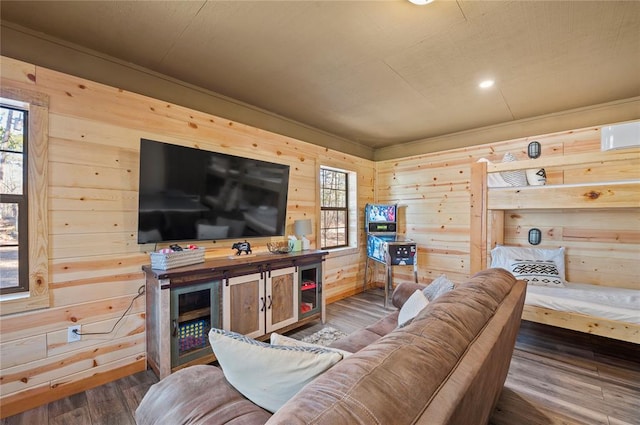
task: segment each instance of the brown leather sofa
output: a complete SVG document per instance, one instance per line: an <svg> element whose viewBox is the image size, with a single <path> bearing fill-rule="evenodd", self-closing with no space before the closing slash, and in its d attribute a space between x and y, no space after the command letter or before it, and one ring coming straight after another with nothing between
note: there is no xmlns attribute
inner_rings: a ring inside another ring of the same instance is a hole
<svg viewBox="0 0 640 425"><path fill-rule="evenodd" d="M512 275L500 268L479 272L468 281L433 301L406 326L396 329L398 311L393 312L375 324L334 343L334 347L357 352L341 361L302 389L273 415L248 401L226 381L219 368L212 366L193 366L174 373L153 386L145 396L136 412L138 425L157 424L324 424L328 425L345 424L430 424L486 424L503 388L518 332L526 288L525 282L515 280ZM406 283L398 286L393 296L393 303L399 307L418 286Z"/></svg>

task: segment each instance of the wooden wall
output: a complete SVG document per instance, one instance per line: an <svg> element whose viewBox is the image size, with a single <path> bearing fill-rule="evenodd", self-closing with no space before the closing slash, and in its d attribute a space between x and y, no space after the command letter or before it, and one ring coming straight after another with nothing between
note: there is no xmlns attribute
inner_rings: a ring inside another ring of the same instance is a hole
<svg viewBox="0 0 640 425"><path fill-rule="evenodd" d="M443 272L456 283L469 277L470 165L482 156L498 162L508 150L524 160L529 139L525 138L386 161L373 162L196 111L3 57L0 84L41 92L50 96L49 161L49 261L51 309L0 317L0 392L3 417L145 368L144 300L139 298L112 335L84 337L80 343L67 344L67 327L78 323L86 333L110 330L144 283L141 266L150 262L146 252L155 247L136 244L139 138L146 138L289 164L291 172L286 233L292 233L293 220L305 217L317 221L318 209L317 175L321 164L357 172L359 249L348 249L330 254L325 264L325 293L329 303L362 290L365 254L362 214L366 202L399 203L400 229L418 242L419 280L426 284ZM565 215L560 233L557 218L520 211L512 215L507 234L509 242L522 243L522 228L534 223L545 230L545 245L570 244L569 277L587 281L593 268L602 268L620 276L638 276L638 214L633 212L613 221L606 212L598 212L578 222ZM599 151L599 130L595 128L535 138L542 143L542 154L557 156ZM206 244L208 257L230 255L230 243ZM411 268L394 268L395 281L412 280ZM251 240L256 251L265 251L268 239ZM601 250L587 247L596 238L608 254L602 257ZM385 276L379 268L373 279L381 282ZM317 230L310 240L315 248ZM558 176L550 169L550 182ZM630 235L620 239L612 234Z"/></svg>
<svg viewBox="0 0 640 425"><path fill-rule="evenodd" d="M49 115L48 172L49 261L51 308L0 317L0 388L3 417L145 368L145 316L144 297L139 297L112 334L83 336L81 342L67 344L67 326L79 324L82 332L108 332L124 312L145 282L140 266L149 263L148 251L156 246L137 244L138 170L140 137L287 164L291 169L287 214L287 234L293 234L293 220L306 217L317 223L318 205L317 178L320 164L357 172L359 210L373 200L374 166L373 162L164 102L3 57L1 64L2 85L44 93L50 97ZM325 290L329 299L344 297L361 287L363 276L359 266L365 257L362 250L353 249L330 255L325 264ZM231 241L201 244L207 248L207 257L231 255ZM270 238L251 240L255 252L265 251ZM310 238L314 248L317 231Z"/></svg>
<svg viewBox="0 0 640 425"><path fill-rule="evenodd" d="M493 143L480 146L375 163L377 168L376 195L378 202L398 203L403 206L405 219L403 226L408 236L417 241L419 253L419 279L425 283L443 273L455 282L460 282L470 275L470 233L470 165L483 157L499 163L506 152L511 152L518 159L528 159L526 152L529 141L538 140L542 146L542 155L559 157L579 154L600 152L600 128L593 127L584 129ZM527 246L527 232L532 227L541 228L543 235L541 247L567 246L567 278L572 281L635 288L640 289L640 256L640 216L638 207L613 212L599 210L507 211L505 215L505 244ZM600 165L586 166L556 167L547 169L548 184L600 182L638 178L640 158L629 161L620 173ZM399 268L394 269L394 278L399 281L412 280L411 267Z"/></svg>

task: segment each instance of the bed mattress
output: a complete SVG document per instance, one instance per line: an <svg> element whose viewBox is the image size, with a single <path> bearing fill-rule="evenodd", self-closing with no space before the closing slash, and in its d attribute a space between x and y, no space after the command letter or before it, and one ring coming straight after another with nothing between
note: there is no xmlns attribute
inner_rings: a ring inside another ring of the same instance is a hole
<svg viewBox="0 0 640 425"><path fill-rule="evenodd" d="M640 324L640 290L629 289L579 283L567 283L565 288L528 285L525 304L560 311L574 312L607 319L631 323Z"/></svg>

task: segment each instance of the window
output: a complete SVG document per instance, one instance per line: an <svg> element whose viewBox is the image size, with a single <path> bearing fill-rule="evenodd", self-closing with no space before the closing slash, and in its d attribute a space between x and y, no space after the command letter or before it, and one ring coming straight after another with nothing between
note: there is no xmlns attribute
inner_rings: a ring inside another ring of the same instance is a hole
<svg viewBox="0 0 640 425"><path fill-rule="evenodd" d="M0 294L20 292L27 292L29 288L28 281L28 249L27 170L28 140L27 142L28 111L5 105L0 105Z"/></svg>
<svg viewBox="0 0 640 425"><path fill-rule="evenodd" d="M345 171L323 167L320 168L320 194L321 216L320 241L322 249L345 247L349 246L349 208L350 202L349 191L349 173Z"/></svg>
<svg viewBox="0 0 640 425"><path fill-rule="evenodd" d="M0 314L4 315L50 307L48 267L48 181L47 177L48 155L48 111L49 99L47 95L12 86L8 83L0 86L0 126L2 130L0 136L0 281Z"/></svg>

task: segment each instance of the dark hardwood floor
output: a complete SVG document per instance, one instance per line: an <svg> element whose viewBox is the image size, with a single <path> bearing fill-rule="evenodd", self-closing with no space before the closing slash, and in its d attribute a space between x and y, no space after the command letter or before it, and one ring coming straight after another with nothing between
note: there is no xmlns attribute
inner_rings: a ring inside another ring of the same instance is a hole
<svg viewBox="0 0 640 425"><path fill-rule="evenodd" d="M640 425L640 346L608 339L531 323L523 321L506 384L491 420L490 425L545 425L549 424L620 425ZM2 420L0 425L120 425L135 424L133 413L147 389L158 380L151 371L145 371L96 388ZM330 326L348 333L352 332L374 322L387 313L383 306L383 291L372 290L329 305L326 324L314 323L288 335L300 338L311 334L325 326Z"/></svg>

